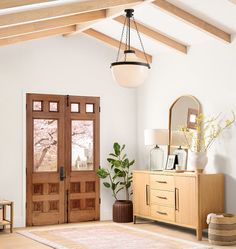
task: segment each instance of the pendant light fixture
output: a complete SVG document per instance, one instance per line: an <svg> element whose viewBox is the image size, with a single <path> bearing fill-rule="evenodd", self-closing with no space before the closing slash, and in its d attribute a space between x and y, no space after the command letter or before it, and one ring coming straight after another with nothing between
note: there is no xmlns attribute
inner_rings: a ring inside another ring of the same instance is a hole
<svg viewBox="0 0 236 249"><path fill-rule="evenodd" d="M126 9L125 11L126 15L121 36L117 57L116 62L111 63L111 68L113 76L116 82L123 87L132 88L138 87L140 85L144 82L148 75L150 67L141 38L133 15L134 9ZM135 51L131 49L131 34L130 30L131 22L131 18L134 24L142 49L145 60L141 59L136 56ZM123 58L120 58L120 52L123 41L124 33L126 28L125 48Z"/></svg>

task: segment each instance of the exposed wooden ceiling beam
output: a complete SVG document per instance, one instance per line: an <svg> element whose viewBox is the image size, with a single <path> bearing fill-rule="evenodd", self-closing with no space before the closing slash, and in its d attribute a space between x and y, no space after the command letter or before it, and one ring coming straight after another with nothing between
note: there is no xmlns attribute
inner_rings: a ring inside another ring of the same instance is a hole
<svg viewBox="0 0 236 249"><path fill-rule="evenodd" d="M17 36L8 38L0 39L0 46L8 45L22 42L31 40L38 39L51 36L60 35L67 33L69 33L76 29L75 25L72 26L64 27L48 30L43 31L34 33Z"/></svg>
<svg viewBox="0 0 236 249"><path fill-rule="evenodd" d="M193 25L198 28L220 39L229 43L231 42L231 35L213 25L212 25L201 19L178 7L172 4L165 0L157 0L153 2L153 4L162 10L163 10L183 20L188 23Z"/></svg>
<svg viewBox="0 0 236 249"><path fill-rule="evenodd" d="M56 0L0 0L0 9L5 9L10 8L23 6L35 4L49 2L54 1Z"/></svg>
<svg viewBox="0 0 236 249"><path fill-rule="evenodd" d="M165 35L161 34L161 33L146 26L136 21L137 27L139 31L140 32L156 41L157 41L174 49L186 54L187 52L187 46L170 38ZM125 17L123 16L119 16L113 19L119 22L119 23L123 24L125 20ZM131 28L135 29L135 25L134 22L131 22Z"/></svg>
<svg viewBox="0 0 236 249"><path fill-rule="evenodd" d="M0 15L0 27L25 23L48 19L55 18L72 15L98 10L104 9L121 6L126 4L142 2L144 0L102 0L104 1L98 0L92 0L90 1L76 2L64 4L63 5L55 6L44 8L30 10L20 11L22 12L13 13L2 15Z"/></svg>
<svg viewBox="0 0 236 249"><path fill-rule="evenodd" d="M114 47L119 48L119 43L121 43L117 40L104 34L93 29L89 29L82 32L97 39ZM137 56L140 58L145 59L143 52L133 47L131 49L135 51ZM152 56L148 54L147 53L147 58L149 63L152 63ZM125 44L122 43L121 48L123 50L125 50Z"/></svg>
<svg viewBox="0 0 236 249"><path fill-rule="evenodd" d="M39 21L37 22L24 24L13 26L2 28L0 28L0 39L3 38L14 36L22 35L24 34L37 32L45 30L57 28L71 25L86 22L92 21L105 18L106 16L106 10L99 10L97 11L89 12L75 15L57 18L52 19L43 21Z"/></svg>
<svg viewBox="0 0 236 249"><path fill-rule="evenodd" d="M112 8L108 8L106 11L106 18L108 19L112 19L120 15L125 9L129 8L133 8L137 6L141 6L142 4L149 3L153 2L155 0L144 0L134 3L127 3L127 5L123 6L119 6ZM98 23L100 21L96 21L98 22L90 23L86 24L78 25L77 26L76 32L72 32L74 33L64 35L64 37L69 37L72 35L78 34L88 29L92 28L94 24Z"/></svg>

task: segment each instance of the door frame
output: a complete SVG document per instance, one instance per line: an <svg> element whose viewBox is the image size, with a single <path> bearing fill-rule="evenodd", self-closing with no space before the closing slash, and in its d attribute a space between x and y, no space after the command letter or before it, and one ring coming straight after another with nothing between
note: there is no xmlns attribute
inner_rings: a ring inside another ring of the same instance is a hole
<svg viewBox="0 0 236 249"><path fill-rule="evenodd" d="M27 103L27 93L35 94L54 95L61 95L66 96L64 93L47 92L37 91L31 91L23 89L22 92L22 119L23 117L22 124L22 173L23 171L22 178L22 206L22 210L20 222L22 224L23 222L23 227L26 227L27 221L27 205L26 207L27 201L27 107L26 109ZM97 133L96 137L98 137L98 141L99 147L97 151L98 151L98 155L97 155L99 163L100 165L100 114L99 116L99 130ZM99 203L100 205L100 184L99 182L98 185ZM77 96L78 93L69 95L68 96ZM99 220L100 218L100 206L98 210L99 214ZM96 96L84 96L87 97L98 97ZM79 96L77 97L83 97L83 95ZM100 105L99 107L99 113L100 111ZM99 181L100 182L100 178Z"/></svg>

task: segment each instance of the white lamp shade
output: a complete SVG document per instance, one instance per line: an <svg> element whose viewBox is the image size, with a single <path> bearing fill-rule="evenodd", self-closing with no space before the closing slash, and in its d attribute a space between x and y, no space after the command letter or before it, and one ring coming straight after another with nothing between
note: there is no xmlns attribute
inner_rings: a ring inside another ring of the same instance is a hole
<svg viewBox="0 0 236 249"><path fill-rule="evenodd" d="M120 85L124 87L131 88L137 87L143 83L145 83L144 82L148 76L149 72L149 67L145 66L146 65L132 64L128 64L122 63L124 64L113 65L111 68L113 77L116 82ZM144 64L145 62L141 59L136 56L135 53L126 53L126 58L126 62L140 62ZM123 62L125 61L124 59L120 61Z"/></svg>
<svg viewBox="0 0 236 249"><path fill-rule="evenodd" d="M172 131L171 134L171 138L170 145L173 146L181 146L186 147L188 142L190 145L191 143L191 138L190 134L187 133L189 132L185 132L185 133L181 131Z"/></svg>
<svg viewBox="0 0 236 249"><path fill-rule="evenodd" d="M145 129L144 134L145 145L168 145L169 143L169 131L166 129Z"/></svg>

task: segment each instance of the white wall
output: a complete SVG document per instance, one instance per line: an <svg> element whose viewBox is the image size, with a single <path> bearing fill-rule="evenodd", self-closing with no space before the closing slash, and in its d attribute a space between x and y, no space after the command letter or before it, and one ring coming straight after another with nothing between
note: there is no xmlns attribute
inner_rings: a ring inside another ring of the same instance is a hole
<svg viewBox="0 0 236 249"><path fill-rule="evenodd" d="M135 90L129 90L121 88L114 83L108 66L115 56L115 51L96 41L82 36L76 36L69 39L59 37L24 43L0 48L0 111L1 115L0 130L0 197L15 200L15 221L17 226L23 226L25 221L25 211L24 207L25 197L25 92L100 96L102 109L101 116L101 165L106 165L106 156L110 151L114 140L127 144L129 156L135 159L137 150L139 168L147 168L148 150L144 147L143 136L143 128L168 128L168 108L176 98L185 94L191 94L197 97L202 104L206 114L226 113L230 115L230 110L236 111L236 75L235 71L236 45L235 41L230 45L218 42L201 45L194 45L190 50L187 56L175 53L169 54L161 54L155 57L150 77L147 83L138 89L137 97ZM228 212L236 212L236 202L234 190L236 189L236 168L235 164L236 130L235 126L229 131L225 132L211 150L209 154L208 172L224 172L226 176L226 206ZM111 206L113 202L109 191L102 188L101 219L111 219Z"/></svg>
<svg viewBox="0 0 236 249"><path fill-rule="evenodd" d="M138 90L138 144L139 168L146 168L148 163L148 156L147 149L144 148L143 135L144 128L168 128L168 120L169 108L176 98L185 94L191 94L198 98L202 105L204 113L210 115L214 115L220 112L224 113L230 116L232 110L236 111L236 73L235 69L236 53L236 40L232 44L228 45L217 41L212 43L195 45L190 49L188 55L173 54L161 54L155 58L152 67L152 72L149 81ZM207 172L224 172L226 175L226 211L236 213L236 200L235 196L236 182L236 125L230 130L225 132L209 151L209 162L207 166Z"/></svg>
<svg viewBox="0 0 236 249"><path fill-rule="evenodd" d="M129 157L135 158L136 144L136 96L134 90L128 90L118 87L112 78L109 67L110 62L115 59L116 51L92 39L82 36L77 36L67 39L59 37L24 43L0 48L0 111L1 115L0 130L0 198L12 199L15 203L15 220L16 226L23 226L25 222L25 135L25 92L42 93L64 94L88 96L100 96L102 109L101 116L101 165L106 165L106 157L111 150L114 141L127 144ZM113 201L110 192L102 187L102 192L101 219L111 219L111 208Z"/></svg>

